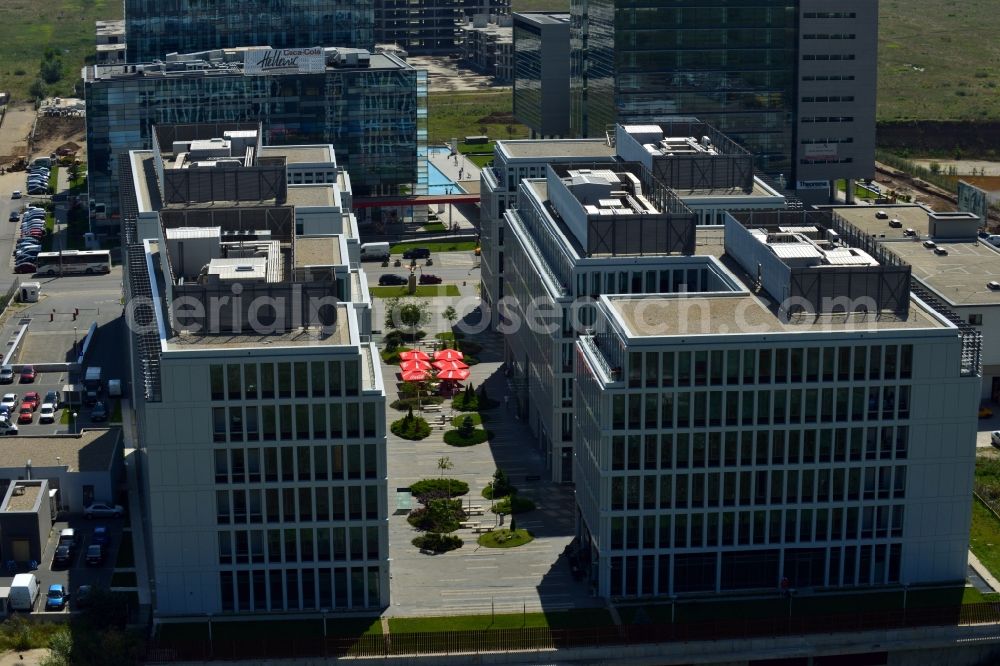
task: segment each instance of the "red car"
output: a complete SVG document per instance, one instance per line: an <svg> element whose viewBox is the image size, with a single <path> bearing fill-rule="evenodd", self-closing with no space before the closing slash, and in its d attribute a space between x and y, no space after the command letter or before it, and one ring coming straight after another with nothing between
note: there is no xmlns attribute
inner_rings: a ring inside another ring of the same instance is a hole
<svg viewBox="0 0 1000 666"><path fill-rule="evenodd" d="M33 274L37 272L37 268L35 264L29 263L23 263L17 265L14 270L15 273L20 274Z"/></svg>
<svg viewBox="0 0 1000 666"><path fill-rule="evenodd" d="M41 398L38 392L30 391L25 394L22 399L23 404L31 404L33 412L37 410L41 403Z"/></svg>
<svg viewBox="0 0 1000 666"><path fill-rule="evenodd" d="M32 365L26 365L22 367L20 375L20 383L32 383L35 381L37 374Z"/></svg>
<svg viewBox="0 0 1000 666"><path fill-rule="evenodd" d="M435 284L441 284L443 279L435 275L429 274L421 274L418 281L421 285L428 284L426 285Z"/></svg>
<svg viewBox="0 0 1000 666"><path fill-rule="evenodd" d="M31 424L33 421L33 415L34 411L30 403L23 403L20 408L19 412L18 421L19 424Z"/></svg>

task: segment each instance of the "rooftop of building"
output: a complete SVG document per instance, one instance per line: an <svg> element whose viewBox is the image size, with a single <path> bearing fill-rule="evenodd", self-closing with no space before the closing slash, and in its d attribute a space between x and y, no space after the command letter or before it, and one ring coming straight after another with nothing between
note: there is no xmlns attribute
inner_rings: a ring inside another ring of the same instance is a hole
<svg viewBox="0 0 1000 666"><path fill-rule="evenodd" d="M295 245L295 264L296 268L311 266L327 266L340 265L344 263L340 246L340 237L335 235L320 237L297 237Z"/></svg>
<svg viewBox="0 0 1000 666"><path fill-rule="evenodd" d="M45 485L44 480L16 480L9 489L6 498L6 503L0 509L4 512L25 512L34 510L42 497L43 489Z"/></svg>
<svg viewBox="0 0 1000 666"><path fill-rule="evenodd" d="M738 197L742 199L753 198L765 199L784 200L784 196L759 178L754 178L751 191L747 192L744 188L736 185L702 188L671 188L682 200L696 201L703 198L730 197Z"/></svg>
<svg viewBox="0 0 1000 666"><path fill-rule="evenodd" d="M85 81L109 79L151 77L169 78L190 77L196 72L198 77L211 76L257 76L245 71L245 60L251 52L271 48L267 46L249 46L229 49L222 49L184 54L170 54L166 62L113 64L88 66L84 70ZM352 72L362 73L374 70L415 70L404 59L390 53L371 53L363 49L351 49L335 47L321 48L325 56L325 67L315 70L292 72L286 70L267 73L264 75L277 76L292 74L320 74L331 71Z"/></svg>
<svg viewBox="0 0 1000 666"><path fill-rule="evenodd" d="M950 326L934 312L916 300L912 300L908 313L904 316L891 313L870 314L862 313L839 313L784 315L770 299L749 292L744 294L723 294L624 296L607 296L608 303L632 337L649 337L703 335L758 335L772 333L807 333L902 330L946 328Z"/></svg>
<svg viewBox="0 0 1000 666"><path fill-rule="evenodd" d="M861 205L857 206L836 206L823 208L839 215L863 232L879 240L889 240L912 241L914 236L921 239L926 238L930 235L930 221L928 216L929 210L921 205L906 204L904 205L872 206ZM881 219L876 215L884 212L886 217ZM914 234L909 234L907 230L912 230ZM895 221L900 222L897 227Z"/></svg>
<svg viewBox="0 0 1000 666"><path fill-rule="evenodd" d="M287 165L302 164L337 164L333 145L323 144L311 145L267 146L260 146L259 155L263 157L284 157Z"/></svg>
<svg viewBox="0 0 1000 666"><path fill-rule="evenodd" d="M125 23L124 19L119 19L117 20L99 20L95 21L95 31L97 35L125 35Z"/></svg>
<svg viewBox="0 0 1000 666"><path fill-rule="evenodd" d="M533 159L548 158L557 159L564 158L584 160L592 159L611 158L615 156L615 147L609 144L606 139L591 138L589 139L531 139L496 142L496 148L507 160L516 159Z"/></svg>
<svg viewBox="0 0 1000 666"><path fill-rule="evenodd" d="M294 185L288 187L286 195L286 203L299 207L332 207L340 205L334 184L309 184L307 185Z"/></svg>
<svg viewBox="0 0 1000 666"><path fill-rule="evenodd" d="M22 435L6 438L0 456L0 469L12 469L23 468L29 459L34 468L65 467L71 472L95 472L106 471L111 467L122 437L121 428L90 429L86 428L81 433L46 436Z"/></svg>
<svg viewBox="0 0 1000 666"><path fill-rule="evenodd" d="M988 285L1000 283L1000 252L988 243L973 241L938 243L936 247L948 253L939 255L934 249L925 247L922 242L897 243L886 243L887 248L912 267L912 275L952 305L957 306L1000 305L1000 285L994 288Z"/></svg>

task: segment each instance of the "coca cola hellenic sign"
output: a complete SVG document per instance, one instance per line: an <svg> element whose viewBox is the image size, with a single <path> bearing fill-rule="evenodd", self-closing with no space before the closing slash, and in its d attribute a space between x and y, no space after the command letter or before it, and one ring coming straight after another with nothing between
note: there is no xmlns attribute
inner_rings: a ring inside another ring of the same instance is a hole
<svg viewBox="0 0 1000 666"><path fill-rule="evenodd" d="M245 50L244 58L244 74L251 75L283 74L302 73L314 73L323 72L325 68L325 57L323 49L318 47L311 48L283 49L258 48Z"/></svg>

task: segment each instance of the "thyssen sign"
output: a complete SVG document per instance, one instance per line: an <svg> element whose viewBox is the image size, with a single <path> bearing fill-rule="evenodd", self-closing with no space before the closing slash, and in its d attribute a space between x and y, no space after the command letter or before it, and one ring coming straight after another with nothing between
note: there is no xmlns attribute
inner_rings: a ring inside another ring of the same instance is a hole
<svg viewBox="0 0 1000 666"><path fill-rule="evenodd" d="M325 68L325 56L323 48L316 47L312 48L284 49L259 48L246 50L244 57L244 74L251 75L305 73L323 72Z"/></svg>

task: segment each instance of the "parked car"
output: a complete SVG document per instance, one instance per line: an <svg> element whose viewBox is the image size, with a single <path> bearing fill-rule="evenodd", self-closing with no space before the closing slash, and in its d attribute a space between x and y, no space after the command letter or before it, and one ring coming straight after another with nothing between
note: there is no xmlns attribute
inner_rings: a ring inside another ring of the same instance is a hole
<svg viewBox="0 0 1000 666"><path fill-rule="evenodd" d="M878 219L888 219L888 216L889 217L887 212L883 210L879 210L875 213L875 217Z"/></svg>
<svg viewBox="0 0 1000 666"><path fill-rule="evenodd" d="M61 611L66 605L69 596L62 584L51 584L46 597L45 608L48 611Z"/></svg>
<svg viewBox="0 0 1000 666"><path fill-rule="evenodd" d="M18 424L29 424L33 423L33 419L34 411L29 403L23 403L19 409Z"/></svg>
<svg viewBox="0 0 1000 666"><path fill-rule="evenodd" d="M14 190L11 195L11 199L18 199L22 198L22 192L18 190Z"/></svg>
<svg viewBox="0 0 1000 666"><path fill-rule="evenodd" d="M991 432L991 444L995 447L1000 448L1000 430Z"/></svg>
<svg viewBox="0 0 1000 666"><path fill-rule="evenodd" d="M10 409L12 409L18 404L17 397L17 393L5 393L0 400L0 405L6 406Z"/></svg>
<svg viewBox="0 0 1000 666"><path fill-rule="evenodd" d="M394 274L382 274L379 279L379 286L388 286L405 285L408 281L406 277Z"/></svg>
<svg viewBox="0 0 1000 666"><path fill-rule="evenodd" d="M22 403L27 404L31 404L33 410L37 410L41 403L41 399L39 393L35 391L26 392L22 398Z"/></svg>
<svg viewBox="0 0 1000 666"><path fill-rule="evenodd" d="M890 228L902 228L902 222L898 219L891 219L888 224Z"/></svg>
<svg viewBox="0 0 1000 666"><path fill-rule="evenodd" d="M72 548L67 544L61 544L56 548L53 560L55 565L65 566L69 565L72 559Z"/></svg>
<svg viewBox="0 0 1000 666"><path fill-rule="evenodd" d="M87 550L85 560L88 565L100 565L104 558L104 551L103 546L96 544L91 544Z"/></svg>
<svg viewBox="0 0 1000 666"><path fill-rule="evenodd" d="M32 365L24 365L21 370L20 377L20 383L32 383L35 381L37 374Z"/></svg>
<svg viewBox="0 0 1000 666"><path fill-rule="evenodd" d="M421 285L441 284L443 279L438 276L430 274L421 274L418 281Z"/></svg>
<svg viewBox="0 0 1000 666"><path fill-rule="evenodd" d="M73 603L74 607L82 609L88 607L94 595L94 588L90 585L82 585L77 588L77 592L74 596Z"/></svg>
<svg viewBox="0 0 1000 666"><path fill-rule="evenodd" d="M106 526L100 525L94 527L93 533L91 539L93 543L104 545L108 543L110 538Z"/></svg>
<svg viewBox="0 0 1000 666"><path fill-rule="evenodd" d="M13 366L9 365L0 366L0 384L9 384L13 383L14 379L14 370Z"/></svg>
<svg viewBox="0 0 1000 666"><path fill-rule="evenodd" d="M43 403L39 415L39 423L53 423L55 420L55 409L51 403Z"/></svg>
<svg viewBox="0 0 1000 666"><path fill-rule="evenodd" d="M46 394L44 398L43 403L47 403L52 405L54 410L58 410L60 406L59 396L58 392L54 390L49 390Z"/></svg>
<svg viewBox="0 0 1000 666"><path fill-rule="evenodd" d="M89 519L97 517L112 517L117 518L123 516L124 510L121 505L114 505L103 503L94 503L84 509L85 516ZM97 542L97 532L99 528L95 528L94 542Z"/></svg>
<svg viewBox="0 0 1000 666"><path fill-rule="evenodd" d="M412 248L405 250L402 256L405 259L424 259L430 257L430 250L426 248Z"/></svg>
<svg viewBox="0 0 1000 666"><path fill-rule="evenodd" d="M10 215L9 216L9 221L12 222L16 222L20 221L20 217L18 213L15 211L11 211Z"/></svg>
<svg viewBox="0 0 1000 666"><path fill-rule="evenodd" d="M104 422L108 420L108 413L107 408L104 402L99 401L94 404L90 416L92 422Z"/></svg>

